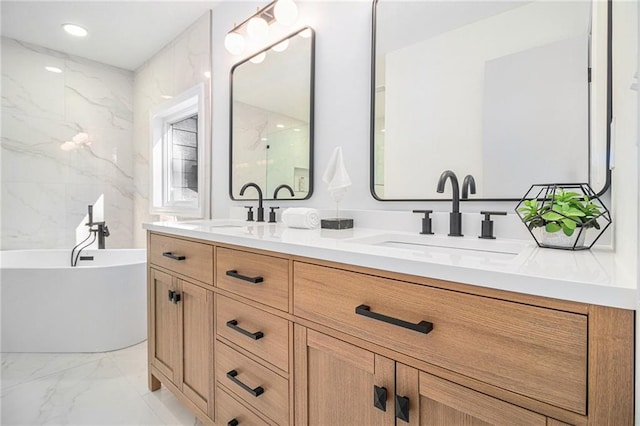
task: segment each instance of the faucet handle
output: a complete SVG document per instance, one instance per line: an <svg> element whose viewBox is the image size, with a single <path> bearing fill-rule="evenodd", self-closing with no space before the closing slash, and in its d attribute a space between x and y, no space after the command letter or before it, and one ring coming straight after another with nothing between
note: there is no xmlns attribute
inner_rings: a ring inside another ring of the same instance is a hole
<svg viewBox="0 0 640 426"><path fill-rule="evenodd" d="M422 232L421 230L420 234L430 235L433 235L432 228L432 219L430 218L430 214L433 213L433 210L413 210L413 213L420 213L424 214L424 218L422 220Z"/></svg>
<svg viewBox="0 0 640 426"><path fill-rule="evenodd" d="M281 208L279 207L275 206L273 207L269 207L270 210L269 215L269 223L273 223L277 222L276 218L276 214L275 210Z"/></svg>
<svg viewBox="0 0 640 426"><path fill-rule="evenodd" d="M482 219L481 230L481 235L477 238L488 239L493 239L497 238L493 235L493 222L491 219L491 215L502 215L506 216L508 213L501 211L481 211L480 214L485 216L483 221Z"/></svg>
<svg viewBox="0 0 640 426"><path fill-rule="evenodd" d="M246 206L244 207L248 209L247 214L247 221L254 221L254 217L253 206Z"/></svg>

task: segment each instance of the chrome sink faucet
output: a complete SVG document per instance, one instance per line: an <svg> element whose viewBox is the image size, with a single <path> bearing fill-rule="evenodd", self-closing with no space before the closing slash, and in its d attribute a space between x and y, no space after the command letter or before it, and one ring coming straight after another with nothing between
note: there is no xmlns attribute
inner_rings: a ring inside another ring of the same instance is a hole
<svg viewBox="0 0 640 426"><path fill-rule="evenodd" d="M450 179L452 188L452 211L450 214L450 229L449 236L463 236L461 229L461 214L459 209L460 195L459 183L457 177L453 171L449 170L445 170L441 175L438 181L436 191L443 194L446 181Z"/></svg>
<svg viewBox="0 0 640 426"><path fill-rule="evenodd" d="M261 188L256 184L252 182L249 182L242 187L240 191L239 195L242 196L247 188L252 187L256 189L258 193L258 201L257 218L256 222L264 222L263 194Z"/></svg>

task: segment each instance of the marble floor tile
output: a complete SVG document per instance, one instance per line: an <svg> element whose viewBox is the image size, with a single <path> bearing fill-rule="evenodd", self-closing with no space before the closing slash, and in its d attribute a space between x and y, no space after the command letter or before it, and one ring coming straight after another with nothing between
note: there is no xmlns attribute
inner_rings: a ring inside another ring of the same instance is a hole
<svg viewBox="0 0 640 426"><path fill-rule="evenodd" d="M150 392L147 387L147 346L145 342L128 348L112 352L92 354L30 354L2 353L2 388L0 396L1 417L0 425L75 425L79 426L100 425L129 425L133 426L152 425L202 425L165 387L155 392Z"/></svg>

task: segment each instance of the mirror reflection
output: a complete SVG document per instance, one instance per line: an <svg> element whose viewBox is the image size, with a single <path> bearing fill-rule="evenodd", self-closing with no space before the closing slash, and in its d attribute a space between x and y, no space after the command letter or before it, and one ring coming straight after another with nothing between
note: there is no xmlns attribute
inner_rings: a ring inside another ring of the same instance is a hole
<svg viewBox="0 0 640 426"><path fill-rule="evenodd" d="M230 191L232 199L257 198L254 190L241 197L241 187L250 182L255 183L263 190L265 200L273 198L276 190L284 184L293 189L293 195L287 190L278 191L277 199L308 199L312 192L313 114L313 72L314 34L312 28L304 28L263 51L234 66L231 72L231 92Z"/></svg>
<svg viewBox="0 0 640 426"><path fill-rule="evenodd" d="M438 178L445 169L453 170L458 176L473 175L478 193L471 199L519 199L533 183L560 182L589 182L597 192L608 186L607 149L607 2L565 1L426 2L379 0L375 4L372 129L372 194L380 200L445 199L448 195L435 192Z"/></svg>

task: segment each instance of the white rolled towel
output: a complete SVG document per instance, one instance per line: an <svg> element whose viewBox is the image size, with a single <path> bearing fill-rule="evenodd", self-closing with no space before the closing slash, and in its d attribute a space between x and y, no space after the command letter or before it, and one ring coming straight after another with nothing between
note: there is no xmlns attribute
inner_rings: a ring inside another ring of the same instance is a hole
<svg viewBox="0 0 640 426"><path fill-rule="evenodd" d="M312 208L302 208L288 208L283 212L281 217L282 221L287 227L294 228L299 228L310 229L318 227L320 223L320 219L318 211Z"/></svg>

